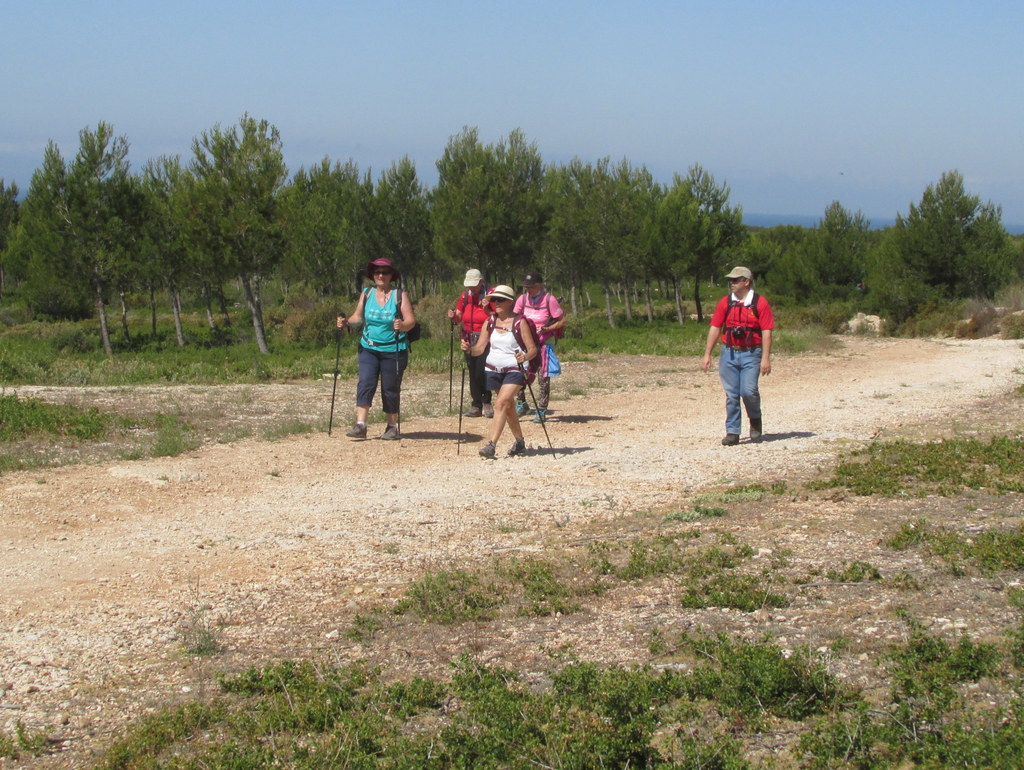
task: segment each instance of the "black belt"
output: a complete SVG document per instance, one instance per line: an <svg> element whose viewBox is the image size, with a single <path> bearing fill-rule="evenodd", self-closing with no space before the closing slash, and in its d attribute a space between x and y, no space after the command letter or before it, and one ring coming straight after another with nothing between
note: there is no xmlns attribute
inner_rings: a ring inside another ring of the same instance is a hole
<svg viewBox="0 0 1024 770"><path fill-rule="evenodd" d="M519 366L513 366L501 368L497 368L489 364L484 363L486 369L500 373L506 373L514 371L519 371L521 370Z"/></svg>
<svg viewBox="0 0 1024 770"><path fill-rule="evenodd" d="M761 349L762 345L750 346L744 346L726 345L724 346L734 351L747 352Z"/></svg>

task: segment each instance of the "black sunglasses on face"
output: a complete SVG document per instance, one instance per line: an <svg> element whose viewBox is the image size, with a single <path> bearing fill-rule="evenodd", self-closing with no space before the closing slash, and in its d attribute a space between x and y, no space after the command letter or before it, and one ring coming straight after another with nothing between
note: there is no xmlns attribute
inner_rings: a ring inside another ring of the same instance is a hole
<svg viewBox="0 0 1024 770"><path fill-rule="evenodd" d="M505 298L501 298L495 297L490 300L494 303L498 303L509 302L512 300Z"/></svg>
<svg viewBox="0 0 1024 770"><path fill-rule="evenodd" d="M392 271L387 269L377 269L373 271L373 275L392 275Z"/></svg>

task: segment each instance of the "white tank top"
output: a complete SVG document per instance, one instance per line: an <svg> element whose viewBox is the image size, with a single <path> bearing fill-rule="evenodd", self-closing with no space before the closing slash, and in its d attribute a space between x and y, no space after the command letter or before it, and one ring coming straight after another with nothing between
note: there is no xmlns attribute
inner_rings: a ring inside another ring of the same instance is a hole
<svg viewBox="0 0 1024 770"><path fill-rule="evenodd" d="M521 350L512 331L503 330L496 325L491 332L489 340L490 347L486 363L496 369L502 369L518 366L514 355Z"/></svg>

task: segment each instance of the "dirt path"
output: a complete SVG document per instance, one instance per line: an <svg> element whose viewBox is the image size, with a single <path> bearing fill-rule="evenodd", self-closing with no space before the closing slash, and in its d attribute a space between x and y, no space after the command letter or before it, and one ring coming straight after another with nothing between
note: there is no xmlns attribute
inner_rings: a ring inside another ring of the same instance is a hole
<svg viewBox="0 0 1024 770"><path fill-rule="evenodd" d="M549 434L559 454L552 458L539 425L527 424L528 457L485 461L476 456L486 420L466 420L470 441L456 454L456 418L422 417L447 388L447 377L409 383L403 442L351 442L338 431L267 443L252 441L210 446L181 457L6 474L0 478L0 720L10 734L15 719L63 739L64 756L36 761L56 767L84 761L128 718L209 685L209 670L292 655L352 654L339 635L358 608L394 596L419 573L503 552L541 548L555 532L563 538L600 518L683 504L688 495L708 486L806 478L847 449L913 425L918 435L939 436L969 428L972 408L1021 384L1024 351L1017 341L852 340L829 354L776 357L774 374L762 380L766 441L721 448L724 414L718 377L698 372L698 362L639 356L567 365L565 376L555 381ZM227 652L213 660L182 656L179 631L198 618L217 618ZM302 401L321 415L330 396L330 382L249 388L262 404ZM180 388L176 398L204 398L200 388ZM342 400L341 425L348 419L349 405Z"/></svg>

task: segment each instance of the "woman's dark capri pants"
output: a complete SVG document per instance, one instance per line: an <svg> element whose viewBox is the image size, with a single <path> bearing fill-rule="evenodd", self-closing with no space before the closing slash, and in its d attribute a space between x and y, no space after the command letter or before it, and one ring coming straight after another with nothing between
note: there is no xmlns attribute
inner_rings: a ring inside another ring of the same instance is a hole
<svg viewBox="0 0 1024 770"><path fill-rule="evenodd" d="M408 349L396 352L379 351L360 344L358 354L358 367L359 373L356 398L356 406L371 407L379 379L381 390L383 411L387 414L397 414L400 410L400 393L402 378L408 362Z"/></svg>

